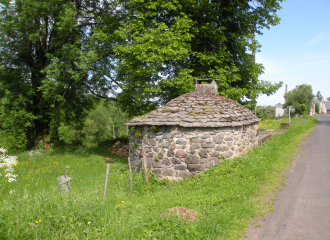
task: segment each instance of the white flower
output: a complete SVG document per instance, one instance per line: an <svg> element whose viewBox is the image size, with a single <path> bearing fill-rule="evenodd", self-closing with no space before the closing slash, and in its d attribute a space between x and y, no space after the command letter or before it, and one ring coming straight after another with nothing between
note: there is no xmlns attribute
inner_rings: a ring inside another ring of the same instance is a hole
<svg viewBox="0 0 330 240"><path fill-rule="evenodd" d="M7 150L0 147L0 168L4 168L5 175L4 177L8 179L8 182L12 182L16 181L16 177L19 176L14 174L13 175L14 171L13 165L14 167L17 163L17 156L9 156L6 154ZM3 175L1 174L0 174L1 177Z"/></svg>
<svg viewBox="0 0 330 240"><path fill-rule="evenodd" d="M13 190L10 190L9 193L12 194L16 192L14 188Z"/></svg>

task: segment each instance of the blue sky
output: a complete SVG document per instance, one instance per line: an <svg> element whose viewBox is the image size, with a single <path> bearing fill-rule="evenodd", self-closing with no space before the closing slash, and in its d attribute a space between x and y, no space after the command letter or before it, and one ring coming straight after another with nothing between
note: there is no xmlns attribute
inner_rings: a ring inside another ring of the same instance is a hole
<svg viewBox="0 0 330 240"><path fill-rule="evenodd" d="M292 90L296 85L304 84L308 84L312 86L314 95L319 90L324 98L330 97L330 0L287 0L281 4L283 9L279 11L277 15L281 18L281 22L276 26L271 26L269 30L267 29L262 30L264 34L255 37L262 46L261 51L256 53L256 62L262 63L265 68L264 73L259 78L273 83L283 81L283 86L273 95L267 97L266 95L261 96L257 99L258 105L274 105L278 103L284 103L285 84L288 84L288 90Z"/></svg>

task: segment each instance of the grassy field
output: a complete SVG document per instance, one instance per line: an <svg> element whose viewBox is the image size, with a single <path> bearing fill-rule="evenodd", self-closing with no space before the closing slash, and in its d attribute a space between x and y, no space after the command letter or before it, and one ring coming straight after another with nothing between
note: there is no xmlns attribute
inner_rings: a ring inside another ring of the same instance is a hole
<svg viewBox="0 0 330 240"><path fill-rule="evenodd" d="M295 120L291 128L282 134L273 136L269 141L246 156L226 161L193 179L186 179L180 182L159 181L150 176L151 181L149 185L145 184L143 176L135 173L133 177L133 198L129 199L129 174L126 158L117 158L111 165L106 199L103 198L103 193L106 168L105 157L109 157L109 144L104 144L97 147L86 147L59 149L53 149L47 152L41 151L18 153L18 163L15 168L15 172L18 176L16 182L4 182L1 176L0 234L0 239L240 239L253 219L260 217L272 209L271 202L277 192L283 185L284 176L282 172L286 170L298 150L296 147L317 123L315 118L300 118ZM195 222L190 223L175 216L170 217L162 214L172 207L184 207L197 211L198 217ZM57 177L63 175L66 171L71 178L72 194L63 196L57 182ZM15 188L15 193L8 193Z"/></svg>

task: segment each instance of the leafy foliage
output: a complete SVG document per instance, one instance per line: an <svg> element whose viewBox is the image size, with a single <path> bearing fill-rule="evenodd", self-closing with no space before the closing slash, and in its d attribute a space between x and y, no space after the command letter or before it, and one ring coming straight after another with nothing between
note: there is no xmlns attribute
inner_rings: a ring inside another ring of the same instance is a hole
<svg viewBox="0 0 330 240"><path fill-rule="evenodd" d="M273 106L257 106L256 109L256 113L257 117L261 119L263 121L269 119L274 119L275 115L275 107Z"/></svg>
<svg viewBox="0 0 330 240"><path fill-rule="evenodd" d="M285 102L284 107L293 106L291 107L295 108L295 112L302 115L307 113L311 106L311 101L313 100L314 96L312 92L312 88L311 86L306 84L301 84L303 85L296 86L296 88L289 92L284 95L285 99Z"/></svg>
<svg viewBox="0 0 330 240"><path fill-rule="evenodd" d="M320 100L320 102L323 98L322 93L321 95L320 91L317 91L316 96L315 94L315 99Z"/></svg>
<svg viewBox="0 0 330 240"><path fill-rule="evenodd" d="M245 104L249 107L253 107L256 101L249 101L261 94L271 95L280 87L282 83L272 85L268 82L258 80L258 76L262 73L263 68L261 64L255 64L252 54L246 50L254 51L260 48L259 43L250 41L254 32L259 33L262 28L277 24L279 20L275 13L280 8L279 1L253 1L253 5L248 1L202 1L197 3L191 0L165 1L147 1L133 0L128 4L128 9L135 13L117 32L124 44L115 47L115 52L121 60L117 70L124 73L129 80L125 85L130 87L123 92L123 96L132 92L132 89L137 89L134 93L144 99L151 99L158 96L163 103L181 94L192 91L196 79L203 78L209 78L218 79L219 94L238 101Z"/></svg>

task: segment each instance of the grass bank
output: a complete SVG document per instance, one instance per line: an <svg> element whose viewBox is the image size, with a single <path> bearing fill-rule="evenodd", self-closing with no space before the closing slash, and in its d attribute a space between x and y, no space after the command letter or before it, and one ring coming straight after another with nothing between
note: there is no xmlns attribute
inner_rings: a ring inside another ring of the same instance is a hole
<svg viewBox="0 0 330 240"><path fill-rule="evenodd" d="M106 167L104 160L109 146L93 148L60 149L31 154L23 153L18 155L19 164L16 166L17 182L7 183L1 182L0 239L191 239L239 239L242 235L252 219L262 216L272 208L270 202L284 181L282 171L286 170L298 151L296 147L317 123L316 118L299 118L285 133L274 136L262 146L257 148L246 156L225 161L201 175L175 183L164 181L158 181L151 176L151 183L146 186L141 175L134 174L133 198L129 199L129 178L127 159L119 158L111 164L107 196L104 201L103 194ZM171 207L184 207L198 211L198 220L191 224L174 216L169 217L162 214ZM68 172L73 189L72 195L62 196L56 177L62 175L64 171ZM15 188L15 193L8 193Z"/></svg>

